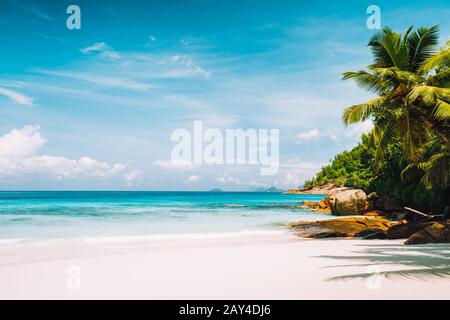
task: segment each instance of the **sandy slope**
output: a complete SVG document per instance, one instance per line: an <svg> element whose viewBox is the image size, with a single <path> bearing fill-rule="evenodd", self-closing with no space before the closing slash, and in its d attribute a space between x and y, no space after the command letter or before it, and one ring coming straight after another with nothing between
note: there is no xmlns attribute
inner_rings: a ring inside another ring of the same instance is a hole
<svg viewBox="0 0 450 320"><path fill-rule="evenodd" d="M448 246L431 246L405 247L398 241L328 240L300 240L284 233L214 239L119 241L108 242L56 241L31 244L9 244L0 246L0 298L41 298L76 299L80 298L171 299L384 299L450 298L450 278L428 277L439 271L449 274L450 251ZM418 279L414 273L411 278L405 277L405 270L426 268L432 266L434 271L421 273L423 278ZM386 277L377 273L400 270L403 275ZM362 278L338 279L334 277L362 274Z"/></svg>

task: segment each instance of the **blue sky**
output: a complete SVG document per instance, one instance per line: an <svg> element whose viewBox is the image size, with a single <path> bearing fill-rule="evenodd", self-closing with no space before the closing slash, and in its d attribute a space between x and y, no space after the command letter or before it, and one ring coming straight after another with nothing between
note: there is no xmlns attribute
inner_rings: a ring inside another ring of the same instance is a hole
<svg viewBox="0 0 450 320"><path fill-rule="evenodd" d="M360 69L372 62L366 44L375 31L366 27L367 7L374 3L381 8L382 25L403 31L408 25L421 26L440 25L442 42L450 38L450 3L446 1L348 1L340 3L317 1L141 1L132 4L128 1L39 1L5 0L0 3L0 150L0 189L103 189L158 190L206 190L217 187L227 190L249 190L262 186L292 187L309 178L337 153L356 145L362 132L370 128L370 123L345 129L340 120L343 107L367 100L372 96L351 83L340 81L342 72ZM280 130L280 172L277 176L262 177L255 166L207 166L179 168L170 165L171 133L178 128L192 129L194 120L202 120L207 126L218 128L263 128ZM81 9L81 30L67 30L66 7L76 3Z"/></svg>

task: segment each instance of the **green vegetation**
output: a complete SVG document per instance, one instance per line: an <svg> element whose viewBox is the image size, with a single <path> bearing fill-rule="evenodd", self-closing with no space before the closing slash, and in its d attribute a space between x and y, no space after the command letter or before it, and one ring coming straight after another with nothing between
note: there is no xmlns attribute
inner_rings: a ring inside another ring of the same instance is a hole
<svg viewBox="0 0 450 320"><path fill-rule="evenodd" d="M323 167L321 171L317 173L316 177L310 181L305 181L305 188L309 188L313 186L319 186L331 182L336 185L344 185L353 188L367 189L370 181L373 177L373 170L372 172L373 163L372 156L369 150L368 141L369 137L364 134L362 138L363 142L350 151L345 151L335 156L331 164Z"/></svg>
<svg viewBox="0 0 450 320"><path fill-rule="evenodd" d="M421 181L425 175L424 172L418 169L414 170L409 170L406 175L403 169L408 165L403 156L404 152L402 143L398 142L390 144L384 153L383 161L376 166L374 160L374 148L370 146L370 139L369 135L363 135L361 143L350 151L345 151L337 155L330 164L324 167L317 174L314 179L305 182L305 188L323 185L330 182L336 185L344 185L351 188L364 189L367 193L376 192L381 195L391 195L401 199L404 203L417 209L425 211L440 212L449 204L450 194L448 188L429 188L426 184ZM439 145L435 139L428 144L425 159L429 159L438 153ZM403 179L401 179L402 171L404 175Z"/></svg>
<svg viewBox="0 0 450 320"><path fill-rule="evenodd" d="M367 102L349 107L344 111L343 120L346 125L371 119L374 124L374 128L369 135L363 136L361 144L349 152L344 152L336 156L332 163L321 170L313 180L305 183L306 187L320 185L328 182L396 196L408 204L426 210L441 211L450 201L449 184L450 178L450 41L438 52L438 26L428 28L420 28L415 31L411 28L401 34L386 28L372 38L369 43L374 57L374 63L368 66L367 70L344 73L343 80L352 79L361 87L377 94L377 98Z"/></svg>

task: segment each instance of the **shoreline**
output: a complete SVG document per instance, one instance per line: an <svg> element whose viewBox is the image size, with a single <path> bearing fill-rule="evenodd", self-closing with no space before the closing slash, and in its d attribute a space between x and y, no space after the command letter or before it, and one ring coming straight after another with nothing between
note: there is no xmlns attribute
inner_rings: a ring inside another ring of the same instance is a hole
<svg viewBox="0 0 450 320"><path fill-rule="evenodd" d="M407 274L412 269L420 269L424 254L432 256L436 247L449 266L450 253L439 245L404 248L399 240L346 240L342 239L324 240L299 239L289 232L271 234L209 239L174 239L125 242L82 243L78 241L49 241L31 244L12 244L0 246L0 299L34 299L244 299L446 299L450 298L450 279L431 276L424 281L394 274L401 270ZM80 289L68 289L67 284L73 275L73 268L80 271ZM381 274L394 272L387 278ZM405 264L398 256L405 255Z"/></svg>

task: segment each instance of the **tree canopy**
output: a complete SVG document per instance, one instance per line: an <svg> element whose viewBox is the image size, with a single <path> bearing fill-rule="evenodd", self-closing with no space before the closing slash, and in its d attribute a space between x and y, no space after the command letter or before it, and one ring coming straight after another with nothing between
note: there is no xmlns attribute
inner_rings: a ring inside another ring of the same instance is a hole
<svg viewBox="0 0 450 320"><path fill-rule="evenodd" d="M415 30L411 27L401 34L387 28L372 37L368 44L373 56L373 62L364 70L343 73L343 80L353 80L361 87L378 95L375 99L345 108L343 115L344 124L349 125L370 119L375 127L367 136L363 136L361 144L352 150L344 152L336 156L330 165L324 167L312 181L306 181L305 186L318 185L328 182L396 195L404 200L422 207L442 209L442 205L449 204L450 160L450 41L439 49L439 29L437 25L429 28L422 27Z"/></svg>

